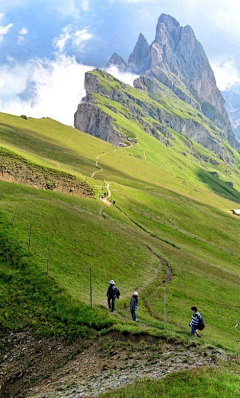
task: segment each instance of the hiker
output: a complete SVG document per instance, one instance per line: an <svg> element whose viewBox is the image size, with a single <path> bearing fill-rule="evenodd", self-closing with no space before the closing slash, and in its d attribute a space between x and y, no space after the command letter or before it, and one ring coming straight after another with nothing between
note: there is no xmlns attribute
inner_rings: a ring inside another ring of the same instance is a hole
<svg viewBox="0 0 240 398"><path fill-rule="evenodd" d="M205 326L204 321L200 313L198 312L197 307L193 306L191 309L193 314L192 316L192 320L190 324L189 325L191 328L191 335L194 335L200 338L201 338L201 336L199 332L199 330L203 330Z"/></svg>
<svg viewBox="0 0 240 398"><path fill-rule="evenodd" d="M130 302L130 309L133 321L137 322L136 310L137 310L139 303L139 299L137 291L136 293L135 291Z"/></svg>
<svg viewBox="0 0 240 398"><path fill-rule="evenodd" d="M108 306L110 310L111 308L111 312L113 312L115 307L115 299L120 297L120 293L119 289L115 286L115 282L112 280L110 280L109 285L109 287L107 292L108 302Z"/></svg>

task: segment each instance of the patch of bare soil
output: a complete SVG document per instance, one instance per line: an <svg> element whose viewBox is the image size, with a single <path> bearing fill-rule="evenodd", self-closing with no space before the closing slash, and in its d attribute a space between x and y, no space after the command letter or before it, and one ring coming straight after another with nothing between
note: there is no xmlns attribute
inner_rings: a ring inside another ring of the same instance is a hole
<svg viewBox="0 0 240 398"><path fill-rule="evenodd" d="M92 196L93 194L92 190L89 185L70 174L65 173L35 165L29 162L25 159L6 151L0 150L0 180L8 182L12 182L29 186L39 189L56 191L59 192L68 193L75 196Z"/></svg>
<svg viewBox="0 0 240 398"><path fill-rule="evenodd" d="M116 332L108 336L89 341L76 341L70 345L61 340L47 339L38 339L29 332L10 333L5 330L1 330L0 380L0 397L5 398L19 398L28 397L43 398L64 397L69 398L94 397L103 392L133 383L135 379L143 377L154 378L164 377L169 373L206 365L214 365L221 354L216 351L209 349L203 352L196 348L195 342L187 348L178 343L167 344L156 338L146 335L137 336L125 335Z"/></svg>

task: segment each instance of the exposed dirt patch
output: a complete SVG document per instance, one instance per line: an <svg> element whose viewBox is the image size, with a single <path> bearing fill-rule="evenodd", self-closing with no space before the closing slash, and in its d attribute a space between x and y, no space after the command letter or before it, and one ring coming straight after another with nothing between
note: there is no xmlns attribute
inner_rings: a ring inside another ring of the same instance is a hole
<svg viewBox="0 0 240 398"><path fill-rule="evenodd" d="M89 341L78 340L71 344L58 339L40 339L36 337L29 331L12 333L0 328L1 345L0 366L0 396L4 398L43 397L47 398L58 397L76 398L81 397L94 397L105 391L121 387L133 382L137 378L145 377L156 378L163 377L171 372L206 365L214 365L219 357L224 357L219 353L210 349L203 352L196 348L195 342L187 349L178 342L168 344L158 338L147 335L124 335L117 331L108 336Z"/></svg>
<svg viewBox="0 0 240 398"><path fill-rule="evenodd" d="M0 180L8 182L13 182L29 186L40 189L56 191L70 194L76 196L92 196L93 193L89 185L70 174L59 172L56 170L35 165L29 162L25 159L8 151L1 148L0 151Z"/></svg>

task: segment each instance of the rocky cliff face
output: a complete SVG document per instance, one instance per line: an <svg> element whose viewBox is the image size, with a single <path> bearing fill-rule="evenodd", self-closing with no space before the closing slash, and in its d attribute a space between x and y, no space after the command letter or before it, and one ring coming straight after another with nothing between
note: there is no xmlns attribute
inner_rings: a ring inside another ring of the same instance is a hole
<svg viewBox="0 0 240 398"><path fill-rule="evenodd" d="M130 56L127 64L124 69L141 75L145 75L155 78L171 89L178 97L201 111L220 128L232 146L239 149L239 145L235 138L225 107L225 102L223 97L217 87L215 77L202 46L196 38L194 32L190 26L181 27L178 21L169 15L162 14L158 20L155 39L150 46L142 34L139 37L133 52Z"/></svg>
<svg viewBox="0 0 240 398"><path fill-rule="evenodd" d="M101 86L99 78L91 73L85 73L85 87L87 94L82 100L78 107L76 112L74 116L74 124L75 128L101 139L106 141L116 146L125 146L128 142L128 138L115 126L114 121L116 120L103 111L94 97L91 93L96 93L107 94L107 91Z"/></svg>

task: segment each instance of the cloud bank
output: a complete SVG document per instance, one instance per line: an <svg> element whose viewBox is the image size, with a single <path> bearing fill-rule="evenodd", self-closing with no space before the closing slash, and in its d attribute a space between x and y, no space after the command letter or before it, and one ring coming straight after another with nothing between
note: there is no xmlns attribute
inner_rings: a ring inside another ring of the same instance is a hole
<svg viewBox="0 0 240 398"><path fill-rule="evenodd" d="M129 85L133 86L133 83L135 79L139 77L138 75L128 72L120 72L116 66L112 65L108 68L105 68L106 72L107 72L112 75L119 80Z"/></svg>
<svg viewBox="0 0 240 398"><path fill-rule="evenodd" d="M223 58L219 58L212 61L211 64L212 68L214 72L217 83L218 88L222 91L223 91L229 86L235 83L240 81L240 73L237 68L233 59L229 59L224 57Z"/></svg>
<svg viewBox="0 0 240 398"><path fill-rule="evenodd" d="M30 117L34 117L38 118L45 117L49 117L68 125L73 125L74 119L74 114L81 99L85 96L84 81L86 72L93 69L95 67L79 64L75 58L59 53L57 53L54 60L44 59L33 59L23 64L17 62L10 58L8 64L0 67L0 111L16 115L20 115L24 114ZM127 84L132 85L134 80L137 76L130 73L125 73L119 72L117 68L113 66L106 71Z"/></svg>
<svg viewBox="0 0 240 398"><path fill-rule="evenodd" d="M77 105L85 94L84 85L84 81L85 73L94 67L79 64L74 57L70 57L63 55L57 55L54 61L46 59L45 60L35 59L31 60L25 64L11 64L0 68L0 111L17 115L27 114L25 115L38 118L45 117L49 117L69 125L73 125L74 114L77 109Z"/></svg>

